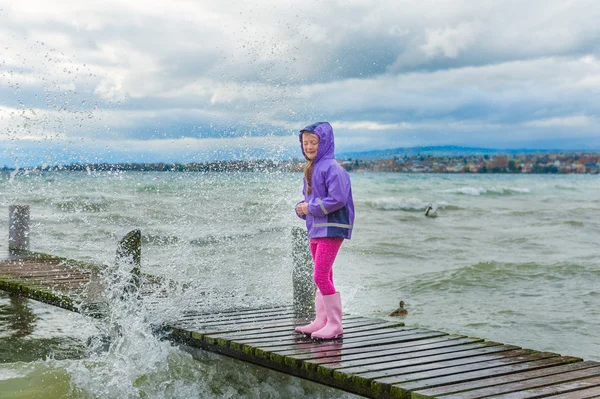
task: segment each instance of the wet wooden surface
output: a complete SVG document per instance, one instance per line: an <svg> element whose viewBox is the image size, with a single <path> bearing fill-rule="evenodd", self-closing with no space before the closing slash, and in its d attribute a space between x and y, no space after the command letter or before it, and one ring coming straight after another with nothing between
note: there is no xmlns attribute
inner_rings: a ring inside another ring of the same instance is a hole
<svg viewBox="0 0 600 399"><path fill-rule="evenodd" d="M311 317L298 317L291 306L226 311L218 313L186 312L182 318L165 326L173 340L264 366L361 395L376 398L498 398L600 398L600 363L552 353L541 352L481 339L410 326L383 320L345 315L344 320L344 337L338 340L316 341L294 332L294 326L310 321ZM89 269L76 267L59 259L14 258L0 252L0 288L68 309L78 311L77 304L88 288L92 273Z"/></svg>

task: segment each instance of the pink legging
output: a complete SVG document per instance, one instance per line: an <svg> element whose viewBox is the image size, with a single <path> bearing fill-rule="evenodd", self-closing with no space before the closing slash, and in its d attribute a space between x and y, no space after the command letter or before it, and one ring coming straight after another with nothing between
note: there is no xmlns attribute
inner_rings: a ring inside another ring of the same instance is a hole
<svg viewBox="0 0 600 399"><path fill-rule="evenodd" d="M336 290L333 283L333 276L332 267L340 247L344 239L335 237L324 237L320 238L310 238L310 249L314 263L314 281L322 295L332 295L336 293Z"/></svg>

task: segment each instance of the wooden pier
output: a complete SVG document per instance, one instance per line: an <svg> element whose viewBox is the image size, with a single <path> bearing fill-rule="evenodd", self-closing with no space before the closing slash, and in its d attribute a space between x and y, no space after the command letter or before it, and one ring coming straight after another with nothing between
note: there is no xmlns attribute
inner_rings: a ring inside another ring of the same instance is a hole
<svg viewBox="0 0 600 399"><path fill-rule="evenodd" d="M189 312L180 320L174 320L163 327L174 341L215 352L371 398L518 398L600 398L600 363L557 354L526 349L476 338L409 326L385 320L345 315L343 339L316 341L294 332L294 327L311 319L311 315L303 316L296 304L291 306L223 311L217 314ZM21 249L16 253L0 253L0 289L15 293L73 311L79 311L99 267ZM133 261L139 261L139 250L133 253Z"/></svg>

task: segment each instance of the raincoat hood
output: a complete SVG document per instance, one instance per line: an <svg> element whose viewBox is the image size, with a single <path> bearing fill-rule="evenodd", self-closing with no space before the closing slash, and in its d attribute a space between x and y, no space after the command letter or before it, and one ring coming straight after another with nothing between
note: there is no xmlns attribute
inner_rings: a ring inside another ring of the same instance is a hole
<svg viewBox="0 0 600 399"><path fill-rule="evenodd" d="M318 122L303 128L300 132L299 137L301 149L306 159L302 145L302 133L309 132L316 134L319 138L319 143L316 157L313 162L317 162L321 159L334 158L334 138L332 126L327 122Z"/></svg>

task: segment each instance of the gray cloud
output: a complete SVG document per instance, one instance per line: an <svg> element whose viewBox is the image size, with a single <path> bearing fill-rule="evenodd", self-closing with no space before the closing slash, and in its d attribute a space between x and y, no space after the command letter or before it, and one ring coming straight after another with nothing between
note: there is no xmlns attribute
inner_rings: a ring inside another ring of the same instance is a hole
<svg viewBox="0 0 600 399"><path fill-rule="evenodd" d="M341 149L365 149L415 145L449 144L506 147L560 145L599 148L600 94L600 31L596 22L600 17L600 7L592 0L473 1L359 1L257 2L244 8L232 2L181 1L148 3L137 0L126 3L62 1L53 5L26 0L8 2L0 12L0 141L6 164L18 156L9 147L15 143L48 156L64 157L61 146L78 144L80 153L95 160L103 158L108 142L129 144L112 150L126 157L187 158L195 156L188 146L211 142L211 148L224 147L211 154L245 154L233 148L248 145L247 154L260 150L261 141L249 138L293 137L298 128L314 120L333 120ZM295 141L282 141L285 150L276 150L277 154L296 152ZM172 141L186 145L165 145Z"/></svg>

